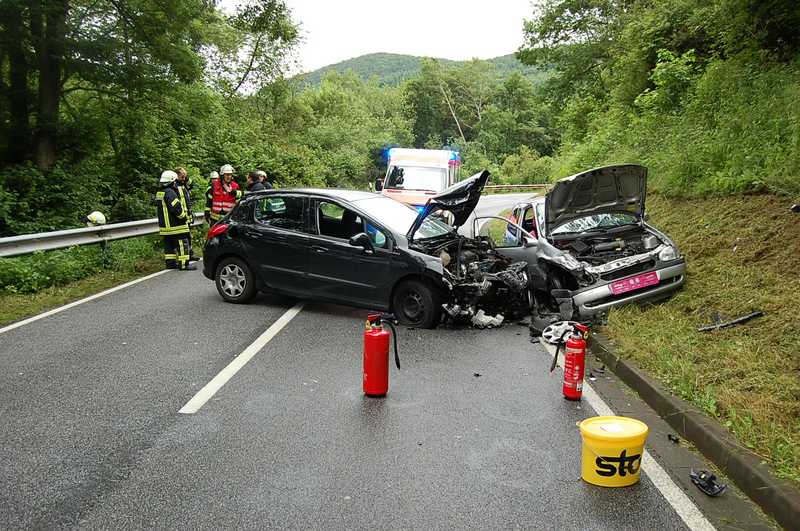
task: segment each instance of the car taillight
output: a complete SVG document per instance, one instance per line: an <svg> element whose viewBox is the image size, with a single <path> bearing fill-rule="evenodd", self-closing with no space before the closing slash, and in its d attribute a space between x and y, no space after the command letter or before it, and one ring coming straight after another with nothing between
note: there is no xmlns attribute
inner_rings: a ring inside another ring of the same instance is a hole
<svg viewBox="0 0 800 531"><path fill-rule="evenodd" d="M215 237L225 233L229 229L229 224L223 223L218 223L210 228L210 230L208 231L206 239L210 240Z"/></svg>

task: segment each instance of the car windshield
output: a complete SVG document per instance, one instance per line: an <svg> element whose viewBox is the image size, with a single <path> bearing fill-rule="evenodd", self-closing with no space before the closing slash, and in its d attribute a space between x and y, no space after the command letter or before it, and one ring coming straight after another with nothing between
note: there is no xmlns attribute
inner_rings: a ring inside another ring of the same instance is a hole
<svg viewBox="0 0 800 531"><path fill-rule="evenodd" d="M409 166L391 166L388 172L388 176L385 188L439 191L443 190L446 180L446 169L442 168L421 167Z"/></svg>
<svg viewBox="0 0 800 531"><path fill-rule="evenodd" d="M418 213L415 209L391 198L380 196L368 199L360 200L356 203L368 216L381 223L395 232L404 235L408 232L417 217ZM415 234L415 239L423 239L441 236L453 231L452 227L443 222L428 216L423 222Z"/></svg>
<svg viewBox="0 0 800 531"><path fill-rule="evenodd" d="M620 226L638 223L638 217L632 213L615 212L613 213L603 213L577 218L563 224L549 231L551 235L580 233L587 232L600 231Z"/></svg>

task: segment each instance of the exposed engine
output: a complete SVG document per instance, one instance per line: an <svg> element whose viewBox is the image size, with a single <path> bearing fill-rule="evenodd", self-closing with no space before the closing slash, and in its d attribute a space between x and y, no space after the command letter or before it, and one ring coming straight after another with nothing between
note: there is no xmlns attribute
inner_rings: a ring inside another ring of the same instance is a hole
<svg viewBox="0 0 800 531"><path fill-rule="evenodd" d="M577 259L592 265L601 265L622 258L642 254L657 248L662 243L656 236L648 232L641 232L637 231L624 234L612 239L607 236L591 237L579 239L558 241L554 243L556 247L569 252Z"/></svg>
<svg viewBox="0 0 800 531"><path fill-rule="evenodd" d="M420 250L441 259L444 271L444 281L450 287L451 299L442 306L453 319L471 320L474 325L482 328L497 326L507 317L526 314L530 312L530 301L528 295L529 280L527 262L515 262L497 253L489 239L484 237L472 238L458 237Z"/></svg>

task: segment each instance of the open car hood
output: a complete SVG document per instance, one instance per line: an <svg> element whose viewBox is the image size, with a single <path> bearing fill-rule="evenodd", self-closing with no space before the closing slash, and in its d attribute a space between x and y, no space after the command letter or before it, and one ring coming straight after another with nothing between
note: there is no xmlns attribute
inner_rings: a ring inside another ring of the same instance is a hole
<svg viewBox="0 0 800 531"><path fill-rule="evenodd" d="M408 232L407 237L409 241L413 240L414 234L423 222L431 213L441 210L449 212L453 215L453 227L457 228L464 224L474 210L480 198L482 192L490 174L489 170L484 170L472 176L451 186L439 194L430 198L415 220Z"/></svg>
<svg viewBox="0 0 800 531"><path fill-rule="evenodd" d="M593 169L559 180L547 195L545 201L545 230L547 234L555 228L571 220L590 215L611 212L628 212L636 215L641 219L644 214L646 190L647 167L631 164L609 166Z"/></svg>

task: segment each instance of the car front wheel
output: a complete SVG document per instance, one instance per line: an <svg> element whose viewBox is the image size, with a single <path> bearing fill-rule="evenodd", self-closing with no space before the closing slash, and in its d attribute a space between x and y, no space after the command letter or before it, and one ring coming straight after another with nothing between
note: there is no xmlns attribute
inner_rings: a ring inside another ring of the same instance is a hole
<svg viewBox="0 0 800 531"><path fill-rule="evenodd" d="M219 293L225 301L232 303L246 303L253 299L256 293L254 278L249 266L242 260L237 258L231 257L222 260L217 268L215 278L215 283Z"/></svg>
<svg viewBox="0 0 800 531"><path fill-rule="evenodd" d="M422 328L434 328L440 320L441 312L438 293L431 286L416 280L405 280L395 290L392 302L393 306L393 311L401 324Z"/></svg>

